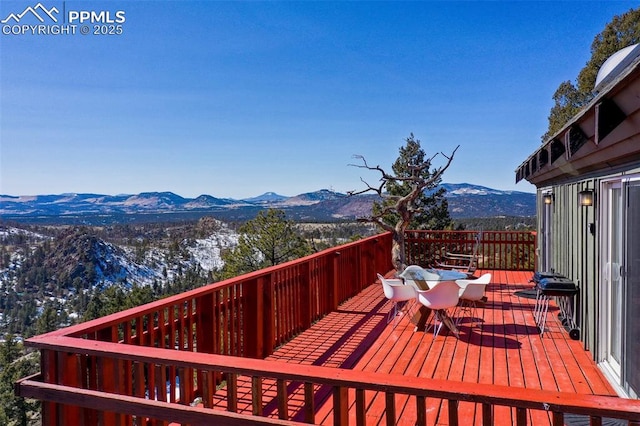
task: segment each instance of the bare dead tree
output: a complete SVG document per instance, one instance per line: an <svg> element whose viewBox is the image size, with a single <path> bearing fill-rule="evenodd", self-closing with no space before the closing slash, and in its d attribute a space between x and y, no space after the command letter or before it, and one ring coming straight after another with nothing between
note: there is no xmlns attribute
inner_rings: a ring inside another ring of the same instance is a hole
<svg viewBox="0 0 640 426"><path fill-rule="evenodd" d="M360 164L349 164L351 166L379 172L381 176L377 187L360 178L362 182L366 185L365 189L358 191L349 191L347 195L351 196L374 192L383 199L380 211L368 217L359 218L359 221L375 223L383 229L392 233L393 240L391 256L394 268L399 271L403 270L406 266L405 233L415 214L420 213L420 207L416 205L416 201L424 191L440 179L442 175L450 165L459 146L457 146L449 156L441 152L418 164L407 164L411 174L407 176L396 176L388 173L379 166L370 166L362 155L354 155L354 158L360 160ZM401 183L409 183L411 191L404 196L390 194L384 190L390 182ZM423 173L429 169L433 160L440 155L445 158L445 164L429 173ZM384 222L384 217L390 214L396 214L398 219L394 226Z"/></svg>

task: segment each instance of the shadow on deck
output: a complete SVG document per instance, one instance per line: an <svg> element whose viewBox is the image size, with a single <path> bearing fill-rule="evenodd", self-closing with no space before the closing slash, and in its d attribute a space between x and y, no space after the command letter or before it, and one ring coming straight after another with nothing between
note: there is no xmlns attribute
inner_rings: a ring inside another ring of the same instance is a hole
<svg viewBox="0 0 640 426"><path fill-rule="evenodd" d="M530 272L502 271L487 271L493 274L491 283L486 289L487 301L484 307L477 310L477 317L464 317L460 325L460 339L444 331L434 340L432 332L415 331L409 315L399 319L396 326L387 323L387 315L392 306L384 297L379 283L374 283L278 350L267 359L303 365L315 365L360 371L364 374L372 372L482 384L494 384L512 387L515 394L521 389L569 392L576 394L616 396L614 392L580 341L571 340L557 317L558 309L554 305L549 310L546 332L541 337L533 319L535 300L531 295ZM369 392L366 398L366 424L385 424L385 393ZM331 395L331 387L315 387L316 424L333 424L332 404L324 404ZM289 397L288 410L294 420L303 421L303 383L290 383L286 386ZM395 395L398 424L415 425L416 409L407 396ZM276 381L264 380L261 385L264 393L262 414L269 417L277 417ZM428 424L447 424L447 401L429 398L427 402ZM459 402L458 410L461 424L480 424L482 413L478 403ZM240 392L239 412L251 412L251 377L243 377L238 380L239 389L246 388L246 393ZM497 424L515 424L515 410L507 407L495 407L494 418ZM534 425L551 424L550 412L531 410L527 422ZM226 393L222 392L215 397L223 401ZM578 415L575 425L585 420ZM574 424L569 416L564 423Z"/></svg>

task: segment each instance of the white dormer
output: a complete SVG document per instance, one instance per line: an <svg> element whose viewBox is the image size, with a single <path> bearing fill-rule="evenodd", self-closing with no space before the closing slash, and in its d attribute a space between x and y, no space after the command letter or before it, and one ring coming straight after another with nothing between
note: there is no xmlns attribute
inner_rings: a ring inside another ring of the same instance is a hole
<svg viewBox="0 0 640 426"><path fill-rule="evenodd" d="M612 80L638 56L640 55L640 44L633 44L635 45L628 46L616 52L607 59L600 68L597 75L594 87L594 92L599 92L602 87Z"/></svg>

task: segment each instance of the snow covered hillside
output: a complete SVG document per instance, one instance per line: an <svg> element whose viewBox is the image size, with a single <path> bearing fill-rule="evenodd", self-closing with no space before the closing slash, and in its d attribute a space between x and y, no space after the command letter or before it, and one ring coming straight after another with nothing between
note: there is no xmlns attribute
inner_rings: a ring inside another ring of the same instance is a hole
<svg viewBox="0 0 640 426"><path fill-rule="evenodd" d="M116 287L126 292L135 287L153 288L153 294L170 294L169 288L179 283L181 289L189 285L199 285L213 281L213 274L224 266L221 254L224 250L231 249L238 243L238 234L223 223L209 218L206 225L186 226L176 229L158 227L145 231L150 237L122 237L108 242L93 228L75 228L43 229L43 233L9 226L0 226L0 338L6 331L21 332L36 322L46 306L52 304L59 313L71 321L81 317L90 300L111 287Z"/></svg>

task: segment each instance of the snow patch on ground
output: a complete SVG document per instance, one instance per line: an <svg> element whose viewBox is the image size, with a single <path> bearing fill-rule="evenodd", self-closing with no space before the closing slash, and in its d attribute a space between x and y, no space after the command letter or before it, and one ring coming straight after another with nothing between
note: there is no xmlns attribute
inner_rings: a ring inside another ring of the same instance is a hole
<svg viewBox="0 0 640 426"><path fill-rule="evenodd" d="M189 247L188 250L191 255L200 265L204 270L209 271L220 269L224 266L224 262L222 259L221 254L223 250L234 248L238 243L238 235L220 234L214 234L205 239L199 239L195 240L195 246Z"/></svg>

